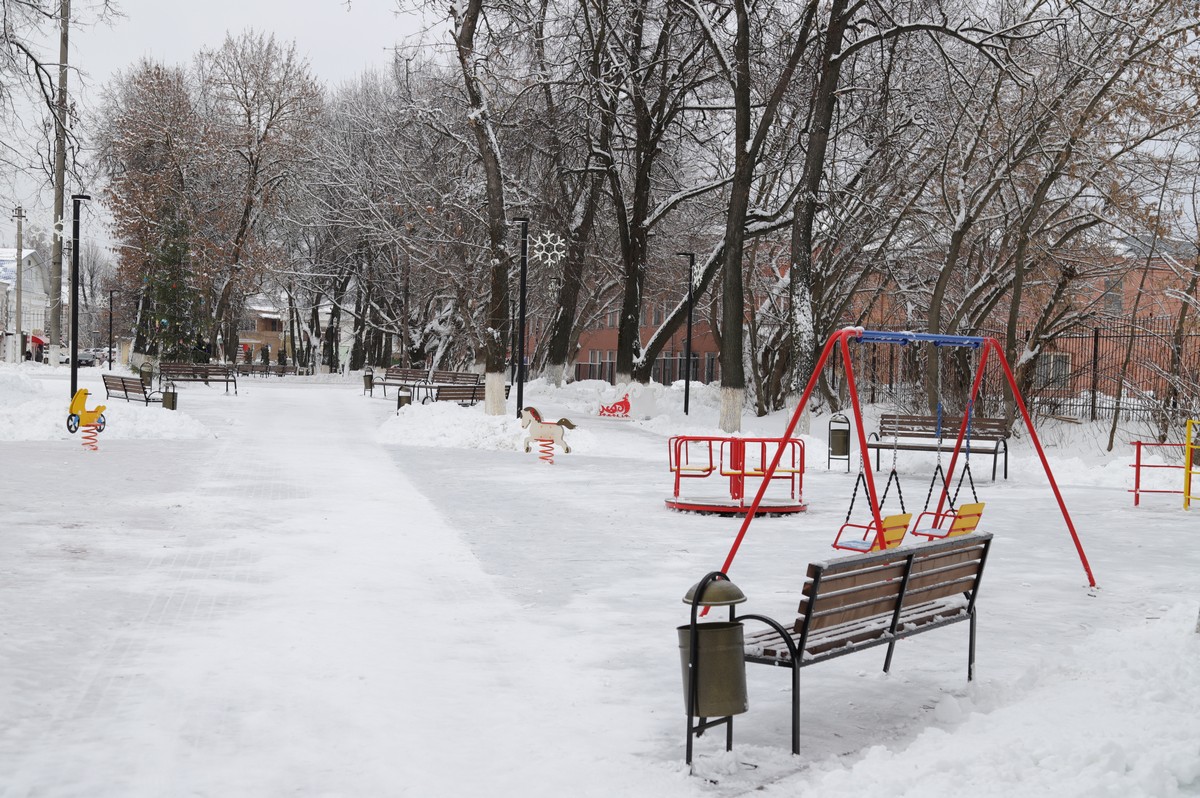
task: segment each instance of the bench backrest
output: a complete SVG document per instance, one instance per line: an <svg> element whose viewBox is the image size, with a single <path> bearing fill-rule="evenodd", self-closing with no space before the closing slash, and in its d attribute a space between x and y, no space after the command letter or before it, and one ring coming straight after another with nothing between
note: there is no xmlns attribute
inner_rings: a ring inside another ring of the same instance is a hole
<svg viewBox="0 0 1200 798"><path fill-rule="evenodd" d="M880 436L902 437L906 436L925 437L938 437L938 417L900 414L881 414L879 428ZM1009 433L1005 419L972 417L968 431L970 437L991 440L1008 438ZM952 441L956 439L961 423L961 417L954 415L942 415L940 434L942 438Z"/></svg>
<svg viewBox="0 0 1200 798"><path fill-rule="evenodd" d="M483 375L472 372L440 371L435 370L430 377L430 381L436 384L457 385L476 385L482 382Z"/></svg>
<svg viewBox="0 0 1200 798"><path fill-rule="evenodd" d="M385 381L403 381L407 380L416 382L425 380L427 375L425 370L416 368L391 366L387 368L385 376Z"/></svg>
<svg viewBox="0 0 1200 798"><path fill-rule="evenodd" d="M443 385L437 388L437 400L452 400L457 401L461 400L480 399L483 397L483 384L478 384L474 385Z"/></svg>
<svg viewBox="0 0 1200 798"><path fill-rule="evenodd" d="M138 377L128 377L104 373L101 377L106 390L115 391L119 391L127 393L131 391L144 396L144 385Z"/></svg>
<svg viewBox="0 0 1200 798"><path fill-rule="evenodd" d="M822 563L810 563L795 630L803 635L825 627L882 616L894 616L900 609L960 594L974 596L979 583L992 537L991 533L978 533L949 540L838 558Z"/></svg>

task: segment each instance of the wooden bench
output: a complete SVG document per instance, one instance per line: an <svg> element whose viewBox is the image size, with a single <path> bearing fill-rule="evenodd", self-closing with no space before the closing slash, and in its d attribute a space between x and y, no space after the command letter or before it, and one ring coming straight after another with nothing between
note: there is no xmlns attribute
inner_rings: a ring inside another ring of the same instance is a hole
<svg viewBox="0 0 1200 798"><path fill-rule="evenodd" d="M483 383L484 374L472 372L441 371L435 370L429 375L429 382L438 385L466 385L471 386Z"/></svg>
<svg viewBox="0 0 1200 798"><path fill-rule="evenodd" d="M992 538L991 533L973 533L956 538L865 554L851 555L809 565L797 618L789 630L766 616L739 614L737 621L758 620L772 628L746 635L745 660L751 662L792 669L792 753L799 754L800 716L800 669L814 664L876 646L888 646L882 670L888 673L897 640L959 622L969 621L968 682L974 678L977 594Z"/></svg>
<svg viewBox="0 0 1200 798"><path fill-rule="evenodd" d="M414 386L428 382L428 373L423 369L392 366L388 367L383 377L374 374L370 391L371 397L375 386L382 386L384 395L386 398L386 388L390 385L402 389L406 388L411 390Z"/></svg>
<svg viewBox="0 0 1200 798"><path fill-rule="evenodd" d="M162 363L159 368L159 374L160 384L164 382L202 382L207 385L211 382L223 382L227 393L231 382L236 395L237 391L236 374L237 370L234 366L219 364Z"/></svg>
<svg viewBox="0 0 1200 798"><path fill-rule="evenodd" d="M938 416L928 416L893 414L883 414L880 419L879 430L868 435L866 447L875 450L875 469L880 470L880 450L923 451L953 451L961 419L956 417L943 417L939 437ZM1004 465L1003 476L1007 479L1008 454L1007 443L1009 432L1005 420L996 418L971 418L968 434L964 438L962 451L974 454L990 454L993 458L992 480L996 479L997 461L1002 453Z"/></svg>
<svg viewBox="0 0 1200 798"><path fill-rule="evenodd" d="M145 385L139 377L128 377L107 373L103 373L102 377L107 397L111 399L115 396L120 396L128 401L137 400L143 401L147 405L153 402L162 402L161 393L148 391ZM159 394L156 399L155 394Z"/></svg>
<svg viewBox="0 0 1200 798"><path fill-rule="evenodd" d="M417 386L413 401L425 404L436 401L452 401L464 406L471 406L485 399L486 392L484 383L477 383L470 385L437 385ZM507 401L511 390L511 385L506 384L504 394Z"/></svg>

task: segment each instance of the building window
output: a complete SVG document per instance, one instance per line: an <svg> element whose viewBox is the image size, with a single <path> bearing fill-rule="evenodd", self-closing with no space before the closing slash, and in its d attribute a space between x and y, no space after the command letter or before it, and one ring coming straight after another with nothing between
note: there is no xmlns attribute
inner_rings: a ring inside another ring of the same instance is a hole
<svg viewBox="0 0 1200 798"><path fill-rule="evenodd" d="M1044 390L1048 389L1057 390L1063 390L1069 388L1070 372L1070 353L1042 353L1038 358L1034 378L1034 388Z"/></svg>
<svg viewBox="0 0 1200 798"><path fill-rule="evenodd" d="M1104 311L1111 315L1121 315L1123 312L1123 305L1122 282L1121 278L1104 278L1104 293L1102 298Z"/></svg>
<svg viewBox="0 0 1200 798"><path fill-rule="evenodd" d="M657 326L663 324L664 314L664 307L660 304L654 307L654 319L653 323Z"/></svg>
<svg viewBox="0 0 1200 798"><path fill-rule="evenodd" d="M238 332L256 332L257 328L256 324L257 320L252 317L248 318L244 317L239 321L238 328Z"/></svg>

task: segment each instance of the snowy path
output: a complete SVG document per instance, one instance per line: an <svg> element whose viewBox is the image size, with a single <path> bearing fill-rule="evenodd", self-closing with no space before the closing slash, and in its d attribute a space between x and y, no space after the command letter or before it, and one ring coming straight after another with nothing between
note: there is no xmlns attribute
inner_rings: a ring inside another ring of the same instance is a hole
<svg viewBox="0 0 1200 798"><path fill-rule="evenodd" d="M574 416L573 452L549 467L514 449L516 423L457 408L413 408L401 415L343 382L245 380L238 397L194 384L182 390L180 413L115 403L99 453L86 453L61 428L65 373L34 370L38 381L0 372L0 797L317 796L685 796L794 795L944 798L966 791L982 796L1180 796L1200 791L1200 635L1196 635L1196 519L1163 500L1131 507L1125 463L1051 440L1055 467L1102 589L1089 591L1056 507L1025 441L1014 452L1011 480L979 485L987 529L997 534L980 602L978 680L965 681L965 630L956 627L903 643L890 676L870 652L804 671L802 755L789 756L786 672L750 667L750 712L739 719L731 756L709 735L698 742L697 776L682 768L683 709L674 627L686 620L682 591L725 558L738 521L667 511L666 435L708 429L678 414L635 425L590 417L587 385L533 395L547 416ZM785 619L794 612L805 563L827 557L854 479L811 456L804 486L809 513L754 523L731 573L751 598L744 609ZM931 465L912 457L902 472L910 502L923 500ZM770 434L782 426L777 418L751 421Z"/></svg>
<svg viewBox="0 0 1200 798"><path fill-rule="evenodd" d="M569 643L521 616L425 499L412 489L374 437L379 410L345 389L316 385L302 393L251 382L236 399L190 390L181 399L220 433L221 439L193 444L102 441L103 471L84 474L88 461L58 447L69 477L89 480L88 491L16 523L19 546L36 548L42 557L5 577L3 615L28 620L5 629L4 672L19 671L1 705L7 720L0 742L0 763L17 766L2 782L2 795L398 795L591 793L576 774L586 771L610 792L628 778L621 762L600 763L576 742L588 737L587 692L570 673ZM64 590L37 596L52 606L23 611L19 582L61 577ZM87 519L104 495L114 497L96 522ZM668 768L661 787L686 785ZM45 458L44 447L24 446L30 460ZM38 480L22 479L22 490L37 490ZM236 404L236 424L220 420Z"/></svg>

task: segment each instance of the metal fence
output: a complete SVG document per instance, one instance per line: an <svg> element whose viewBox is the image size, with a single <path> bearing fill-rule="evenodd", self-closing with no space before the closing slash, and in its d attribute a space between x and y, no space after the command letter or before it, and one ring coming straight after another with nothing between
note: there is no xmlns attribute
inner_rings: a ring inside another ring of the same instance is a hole
<svg viewBox="0 0 1200 798"><path fill-rule="evenodd" d="M1118 409L1123 419L1163 420L1197 416L1200 411L1200 333L1189 332L1182 337L1177 355L1172 319L1149 319L1134 323L1125 322L1064 335L1044 345L1023 396L1032 413L1086 420L1111 419ZM925 353L920 347L883 345L852 349L857 387L862 401L895 405L899 412L924 412L928 405ZM960 412L978 362L978 354L969 349L949 349L939 354L940 386L934 393L952 412ZM1005 379L997 365L990 363L984 376L976 409L980 414L997 415L1003 408ZM834 391L845 393L841 362L836 363L827 378Z"/></svg>
<svg viewBox="0 0 1200 798"><path fill-rule="evenodd" d="M683 353L669 353L656 358L651 375L653 381L667 385L684 378L685 366L685 358ZM716 353L692 353L691 380L700 382L710 383L720 379L720 368ZM575 380L595 379L615 383L616 365L612 360L598 363L576 363L574 369Z"/></svg>
<svg viewBox="0 0 1200 798"><path fill-rule="evenodd" d="M1119 408L1122 419L1162 420L1200 417L1200 331L1188 331L1182 338L1176 355L1173 318L1153 318L1134 322L1121 321L1061 336L1044 345L1023 398L1033 414L1089 420L1111 419ZM924 412L928 406L925 352L918 346L872 345L852 348L857 386L861 401L892 405L900 412ZM936 396L942 399L949 412L960 412L978 361L978 353L965 349L948 349L939 355L941 376ZM1004 402L1003 376L997 364L990 364L984 376L976 409L982 415L1000 415ZM656 360L652 379L665 385L683 377L683 354L669 353ZM716 354L693 355L692 380L711 382L721 378ZM575 364L575 379L615 380L615 362ZM832 358L825 375L829 389L845 398L844 376L840 358ZM1002 333L985 331L978 333L1002 339Z"/></svg>

